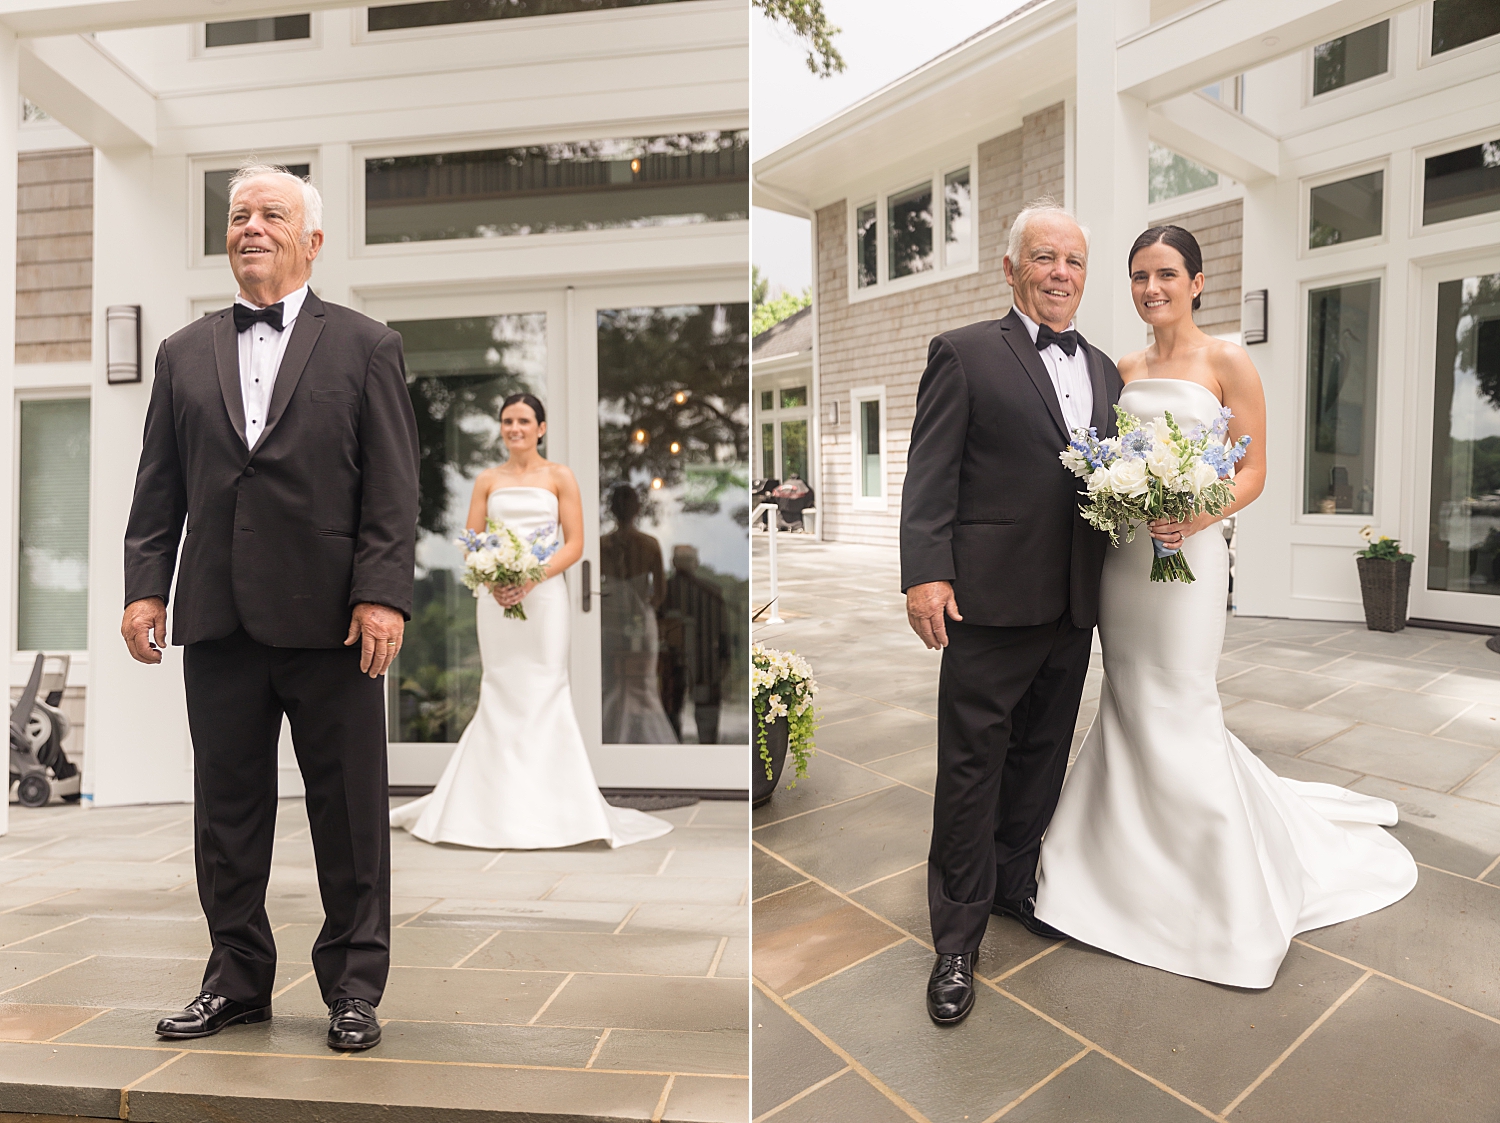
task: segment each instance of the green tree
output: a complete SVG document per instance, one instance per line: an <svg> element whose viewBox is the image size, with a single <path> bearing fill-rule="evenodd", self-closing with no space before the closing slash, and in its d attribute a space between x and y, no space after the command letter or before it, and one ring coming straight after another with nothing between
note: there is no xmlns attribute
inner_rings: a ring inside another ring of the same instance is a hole
<svg viewBox="0 0 1500 1123"><path fill-rule="evenodd" d="M753 310L752 327L752 335L758 335L802 309L810 305L812 301L812 292L810 286L800 294L785 293L773 300L757 302Z"/></svg>
<svg viewBox="0 0 1500 1123"><path fill-rule="evenodd" d="M814 75L825 78L845 70L845 63L833 42L833 38L841 31L829 23L820 0L752 0L752 4L770 19L785 25L808 45L807 66Z"/></svg>

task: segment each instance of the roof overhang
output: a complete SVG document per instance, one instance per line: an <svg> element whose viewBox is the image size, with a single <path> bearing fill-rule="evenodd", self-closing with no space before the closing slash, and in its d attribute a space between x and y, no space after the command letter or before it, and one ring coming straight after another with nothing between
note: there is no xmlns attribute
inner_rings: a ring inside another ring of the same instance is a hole
<svg viewBox="0 0 1500 1123"><path fill-rule="evenodd" d="M1075 0L1043 0L1024 8L853 105L756 162L752 168L752 200L759 207L804 216L820 206L844 196L852 185L866 183L897 160L908 162L921 153L989 139L1019 127L1023 117L1070 94L1076 69Z"/></svg>

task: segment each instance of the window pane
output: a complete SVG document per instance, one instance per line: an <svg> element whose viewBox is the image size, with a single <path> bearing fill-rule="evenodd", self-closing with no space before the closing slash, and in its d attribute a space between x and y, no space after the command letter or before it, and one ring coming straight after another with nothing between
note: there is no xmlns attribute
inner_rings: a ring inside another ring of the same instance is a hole
<svg viewBox="0 0 1500 1123"><path fill-rule="evenodd" d="M226 251L227 220L229 205L228 183L234 174L233 169L204 172L204 256L224 255ZM306 178L310 176L310 165L306 164L285 165L290 173L299 177Z"/></svg>
<svg viewBox="0 0 1500 1123"><path fill-rule="evenodd" d="M1306 435L1306 490L1304 510L1309 513L1343 513L1367 515L1372 513L1375 442L1379 282L1374 280L1312 291L1309 295L1308 388Z"/></svg>
<svg viewBox="0 0 1500 1123"><path fill-rule="evenodd" d="M1151 144L1149 156L1149 202L1155 203L1218 185L1218 174L1159 145Z"/></svg>
<svg viewBox="0 0 1500 1123"><path fill-rule="evenodd" d="M783 409L803 407L808 404L807 387L803 386L780 389L780 404Z"/></svg>
<svg viewBox="0 0 1500 1123"><path fill-rule="evenodd" d="M475 624L475 597L461 582L462 550L454 541L465 525L474 481L480 472L505 458L498 425L498 409L506 394L525 390L546 401L545 370L546 317L544 313L392 322L389 327L401 333L421 452L414 603L402 650L391 671L389 726L392 740L406 742L456 742L476 709L481 672Z"/></svg>
<svg viewBox="0 0 1500 1123"><path fill-rule="evenodd" d="M932 187L929 181L888 198L888 241L889 275L891 279L931 270L933 266L933 234Z"/></svg>
<svg viewBox="0 0 1500 1123"><path fill-rule="evenodd" d="M1500 139L1425 159L1424 173L1423 224L1430 224L1500 210Z"/></svg>
<svg viewBox="0 0 1500 1123"><path fill-rule="evenodd" d="M794 477L806 481L808 477L808 421L806 419L781 422L783 480Z"/></svg>
<svg viewBox="0 0 1500 1123"><path fill-rule="evenodd" d="M944 262L950 266L967 262L970 258L973 208L971 194L969 168L946 175L944 185L945 221L945 239Z"/></svg>
<svg viewBox="0 0 1500 1123"><path fill-rule="evenodd" d="M879 400L867 400L860 403L861 461L861 495L868 497L880 497L882 483L880 465L881 457L880 436L881 438Z"/></svg>
<svg viewBox="0 0 1500 1123"><path fill-rule="evenodd" d="M876 284L877 279L878 232L876 222L876 207L873 204L859 208L856 214L856 234L858 279L856 284L861 288Z"/></svg>
<svg viewBox="0 0 1500 1123"><path fill-rule="evenodd" d="M1432 29L1431 54L1436 55L1500 33L1500 6L1492 0L1435 0L1432 12Z"/></svg>
<svg viewBox="0 0 1500 1123"><path fill-rule="evenodd" d="M600 526L602 736L608 744L749 743L748 646L749 304L605 309L597 317Z"/></svg>
<svg viewBox="0 0 1500 1123"><path fill-rule="evenodd" d="M89 522L90 402L86 399L20 402L18 622L17 649L23 651L82 651L87 649L88 542Z"/></svg>
<svg viewBox="0 0 1500 1123"><path fill-rule="evenodd" d="M674 226L748 218L748 134L747 130L525 146L517 148L366 160L366 242L370 244L638 227Z"/></svg>
<svg viewBox="0 0 1500 1123"><path fill-rule="evenodd" d="M1438 288L1438 314L1427 588L1431 589L1500 595L1500 273L1441 283Z"/></svg>
<svg viewBox="0 0 1500 1123"><path fill-rule="evenodd" d="M1314 96L1353 84L1386 72L1388 67L1389 20L1374 25L1318 45L1313 49L1314 71Z"/></svg>
<svg viewBox="0 0 1500 1123"><path fill-rule="evenodd" d="M761 479L775 479L777 470L776 464L773 423L762 423L761 428Z"/></svg>
<svg viewBox="0 0 1500 1123"><path fill-rule="evenodd" d="M675 1L671 0L437 0L433 2L370 7L369 11L368 30L373 31L545 15L563 14L633 7Z"/></svg>
<svg viewBox="0 0 1500 1123"><path fill-rule="evenodd" d="M221 22L210 22L205 25L205 46L211 48L256 43L310 38L310 14L304 14Z"/></svg>
<svg viewBox="0 0 1500 1123"><path fill-rule="evenodd" d="M1383 208L1383 170L1349 179L1311 188L1309 246L1314 248L1343 243L1379 235L1382 230Z"/></svg>

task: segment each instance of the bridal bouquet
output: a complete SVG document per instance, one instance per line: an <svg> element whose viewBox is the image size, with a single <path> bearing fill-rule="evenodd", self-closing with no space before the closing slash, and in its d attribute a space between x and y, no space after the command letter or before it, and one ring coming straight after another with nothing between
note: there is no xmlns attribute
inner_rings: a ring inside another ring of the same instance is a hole
<svg viewBox="0 0 1500 1123"><path fill-rule="evenodd" d="M466 529L457 541L465 550L464 565L461 580L479 598L482 591L497 586L522 586L530 582L540 582L546 578L545 565L561 545L556 523L550 523L523 537L505 524L491 518L486 520L486 532L480 533ZM527 616L521 603L504 608L504 617L525 620Z"/></svg>
<svg viewBox="0 0 1500 1123"><path fill-rule="evenodd" d="M1073 439L1059 455L1063 465L1087 483L1088 500L1079 508L1091 526L1108 532L1115 545L1122 531L1129 542L1138 527L1154 520L1186 521L1201 514L1219 515L1233 500L1233 466L1242 459L1251 440L1247 435L1232 443L1227 441L1231 410L1223 407L1214 421L1184 434L1169 412L1147 423L1115 406L1118 435L1100 440L1095 429L1075 429ZM1151 580L1193 582L1194 574L1180 553L1155 540Z"/></svg>

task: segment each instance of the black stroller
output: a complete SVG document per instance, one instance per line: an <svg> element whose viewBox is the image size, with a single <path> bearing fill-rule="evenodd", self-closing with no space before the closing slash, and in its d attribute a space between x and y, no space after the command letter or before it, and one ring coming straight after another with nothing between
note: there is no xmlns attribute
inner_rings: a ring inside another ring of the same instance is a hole
<svg viewBox="0 0 1500 1123"><path fill-rule="evenodd" d="M80 799L81 776L63 749L63 741L70 729L70 722L59 709L70 666L70 656L53 656L61 668L43 676L46 655L39 653L26 686L12 708L10 722L10 781L17 784L17 799L25 807L43 807L49 802L55 790L66 803Z"/></svg>

